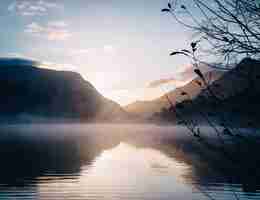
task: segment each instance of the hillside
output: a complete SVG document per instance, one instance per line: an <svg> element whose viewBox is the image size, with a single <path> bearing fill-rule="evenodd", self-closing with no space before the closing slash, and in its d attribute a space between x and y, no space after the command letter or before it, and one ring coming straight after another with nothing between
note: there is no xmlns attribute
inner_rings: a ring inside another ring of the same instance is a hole
<svg viewBox="0 0 260 200"><path fill-rule="evenodd" d="M165 95L151 101L138 101L128 105L123 108L127 111L127 112L136 114L146 118L151 117L154 113L159 112L164 108L169 108L170 106L168 101L166 97L166 95L170 98L173 104L176 104L176 101L181 101L183 100L183 96L181 94L182 91L186 91L190 96L191 98L195 98L200 93L202 88L198 85L198 82L201 82L199 78L196 78L190 82L182 87L180 87L174 90L169 92ZM209 79L210 76L211 81L213 81L218 79L225 73L221 71L210 71L212 72L207 72L205 75L206 79Z"/></svg>
<svg viewBox="0 0 260 200"><path fill-rule="evenodd" d="M217 80L216 80L211 84L211 88L219 99L226 99L244 92L245 92L246 89L248 93L258 93L260 90L259 86L260 68L260 61L254 60L249 58L245 58L233 69L224 74L222 77ZM205 91L198 96L205 96Z"/></svg>
<svg viewBox="0 0 260 200"><path fill-rule="evenodd" d="M18 59L0 59L0 115L2 119L28 120L28 121L45 118L46 119L54 119L56 120L67 119L83 121L93 121L114 120L125 116L125 111L116 103L103 97L90 83L82 78L80 74L74 72L60 71L38 68L36 62Z"/></svg>
<svg viewBox="0 0 260 200"><path fill-rule="evenodd" d="M225 114L227 118L231 119L238 120L235 118L244 118L241 122L246 123L253 122L253 121L258 123L259 119L260 99L260 61L248 58L244 59L233 69L224 74L221 78L213 82L210 86L211 89L218 99L217 106L213 106L215 100L208 96L207 91L203 90L194 101L189 113L192 114L196 113L199 109L202 111L210 113L215 113L216 117L218 113Z"/></svg>
<svg viewBox="0 0 260 200"><path fill-rule="evenodd" d="M260 61L255 60L248 58L241 61L237 66L224 74L218 79L213 82L209 85L209 89L204 88L194 97L189 101L188 95L183 95L183 100L175 105L178 113L182 115L183 118L187 119L189 118L198 122L202 122L205 120L205 116L209 117L217 122L223 120L223 119L232 125L237 124L245 126L253 124L257 127L259 123L260 97ZM162 111L155 116L164 119L176 119L175 112L170 112L170 109ZM189 95L187 88L182 90Z"/></svg>

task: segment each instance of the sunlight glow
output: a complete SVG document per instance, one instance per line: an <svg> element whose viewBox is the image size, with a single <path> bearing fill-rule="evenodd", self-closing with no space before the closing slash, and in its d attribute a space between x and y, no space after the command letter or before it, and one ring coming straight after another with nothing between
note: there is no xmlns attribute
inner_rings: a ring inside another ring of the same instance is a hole
<svg viewBox="0 0 260 200"><path fill-rule="evenodd" d="M55 180L53 183L49 180L48 187L48 191L39 185L39 189L40 197L48 197L47 194L55 193L55 191L62 187L64 191L68 190L65 188L75 187L77 192L78 193L71 193L68 195L85 197L87 199L94 196L98 197L101 196L107 199L113 199L117 196L127 196L129 199L133 193L140 195L140 200L142 195L162 195L166 193L171 194L177 191L187 196L192 195L192 191L183 183L182 176L186 173L187 167L184 165L179 163L172 158L168 157L159 151L147 148L140 148L124 143L120 143L119 145L112 149L104 151L101 155L97 157L91 166L85 166L82 170L79 180L72 185L64 180ZM85 192L89 190L92 193Z"/></svg>

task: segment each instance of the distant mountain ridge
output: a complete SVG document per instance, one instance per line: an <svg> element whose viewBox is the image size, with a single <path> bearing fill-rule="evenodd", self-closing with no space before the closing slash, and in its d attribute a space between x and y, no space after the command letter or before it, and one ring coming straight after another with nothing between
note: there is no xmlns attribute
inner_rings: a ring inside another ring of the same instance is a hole
<svg viewBox="0 0 260 200"><path fill-rule="evenodd" d="M125 111L116 103L103 97L94 87L92 84L82 78L81 75L75 72L50 70L36 67L38 63L33 61L18 59L0 59L0 114L1 118L11 118L18 119L39 117L49 119L73 119L81 121L92 121L113 120L125 116Z"/></svg>
<svg viewBox="0 0 260 200"><path fill-rule="evenodd" d="M219 79L213 82L210 86L210 88L215 95L219 100L219 105L212 106L212 102L214 99L210 98L207 90L203 90L193 101L195 105L189 110L190 114L195 114L199 109L204 112L213 114L224 113L230 119L243 118L236 122L247 124L245 123L254 123L258 126L259 122L260 98L260 61L249 58L245 58L234 68L227 72Z"/></svg>
<svg viewBox="0 0 260 200"><path fill-rule="evenodd" d="M181 91L185 91L189 94L191 98L195 98L200 93L202 88L198 85L198 82L201 82L200 78L196 78L187 84L183 86L173 90L158 98L150 101L138 101L128 105L123 108L127 111L127 112L132 113L143 116L143 117L148 118L146 117L151 117L154 113L159 112L164 108L169 108L170 106L169 102L167 99L166 95L169 97L173 104L177 104L177 101L181 101L183 98L181 94ZM205 75L206 79L212 82L220 78L224 73L223 71L218 71L212 70L214 71L207 72Z"/></svg>
<svg viewBox="0 0 260 200"><path fill-rule="evenodd" d="M254 124L255 128L259 126L260 94L260 61L249 58L245 58L236 66L228 71L219 73L216 70L213 81L207 85L208 87L203 86L201 78L197 78L186 85L167 94L168 97L177 111L187 119L191 119L205 124L205 116L209 117L217 123L221 123L221 120L226 119L231 126L235 124L241 126L248 126ZM131 111L131 109L144 115L142 116L157 121L179 122L174 110L174 112L171 111L169 103L165 95L151 102L141 102L138 104L131 104L126 110ZM207 80L208 73L204 74L204 76ZM150 105L154 105L153 109Z"/></svg>

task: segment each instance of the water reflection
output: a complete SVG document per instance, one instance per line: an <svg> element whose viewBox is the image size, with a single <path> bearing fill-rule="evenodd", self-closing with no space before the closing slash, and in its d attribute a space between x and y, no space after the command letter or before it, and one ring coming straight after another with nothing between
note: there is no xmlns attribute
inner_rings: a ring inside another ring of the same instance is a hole
<svg viewBox="0 0 260 200"><path fill-rule="evenodd" d="M0 170L0 199L24 199L28 198L35 199L163 199L167 200L174 199L238 199L260 199L259 184L251 180L247 181L241 180L238 176L223 170L216 166L216 162L204 158L199 152L201 151L193 142L182 135L182 129L166 128L151 126L115 126L107 125L103 126L61 125L36 125L32 126L10 126L1 129L0 150L1 161ZM253 189L250 185L254 185Z"/></svg>
<svg viewBox="0 0 260 200"><path fill-rule="evenodd" d="M98 199L169 199L169 197L176 199L192 199L192 189L186 185L181 180L181 175L185 173L186 166L182 164L178 164L174 159L171 159L160 152L161 151L150 149L141 149L125 143L120 143L115 147L100 154L90 166L85 166L83 167L79 178L73 185L69 182L62 180L58 181L56 180L48 183L48 189L39 185L39 194L45 198L52 198L51 194L59 193L60 188L62 188L68 192L61 198L68 198L68 193L71 197L87 199L93 198Z"/></svg>

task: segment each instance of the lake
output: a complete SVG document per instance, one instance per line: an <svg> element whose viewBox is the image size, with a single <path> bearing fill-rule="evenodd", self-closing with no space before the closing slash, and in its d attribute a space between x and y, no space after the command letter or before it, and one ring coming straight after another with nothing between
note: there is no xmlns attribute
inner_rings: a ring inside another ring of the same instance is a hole
<svg viewBox="0 0 260 200"><path fill-rule="evenodd" d="M6 125L1 128L0 151L1 160L0 169L0 199L44 199L48 200L57 199L82 199L98 200L102 199L139 200L184 200L188 199L199 200L213 199L217 200L260 199L260 181L251 174L245 178L231 166L223 169L226 164L216 154L208 156L203 154L206 150L202 148L187 134L187 130L183 127L147 125L95 125L65 124L53 125L38 124L33 125Z"/></svg>

